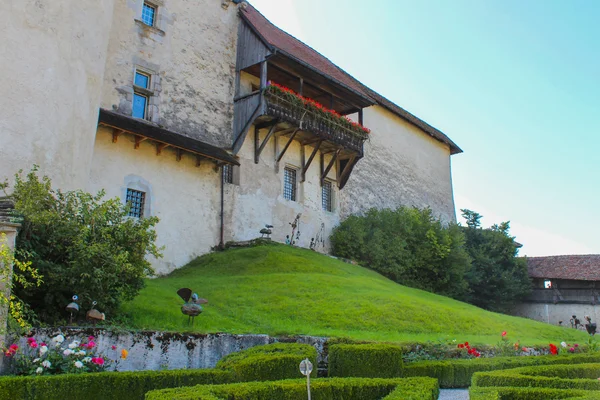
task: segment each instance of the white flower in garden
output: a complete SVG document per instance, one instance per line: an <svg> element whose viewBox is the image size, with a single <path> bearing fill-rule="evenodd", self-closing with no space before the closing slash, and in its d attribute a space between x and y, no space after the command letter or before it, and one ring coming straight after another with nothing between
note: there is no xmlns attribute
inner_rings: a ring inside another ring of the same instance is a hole
<svg viewBox="0 0 600 400"><path fill-rule="evenodd" d="M86 355L86 352L83 350L81 350L76 353L75 354L80 356L85 355Z"/></svg>
<svg viewBox="0 0 600 400"><path fill-rule="evenodd" d="M42 367L38 367L36 370L36 371L37 374L41 374L43 372L43 368Z"/></svg>
<svg viewBox="0 0 600 400"><path fill-rule="evenodd" d="M567 347L567 343L563 341L562 343L561 341L561 345L564 349L565 348Z"/></svg>
<svg viewBox="0 0 600 400"><path fill-rule="evenodd" d="M51 363L50 361L46 360L45 359L42 363L42 366L45 368L50 368L52 364Z"/></svg>
<svg viewBox="0 0 600 400"><path fill-rule="evenodd" d="M73 351L69 349L65 349L63 352L64 355L66 356L70 356L73 352Z"/></svg>
<svg viewBox="0 0 600 400"><path fill-rule="evenodd" d="M80 361L76 361L74 364L76 368L81 368L83 367L83 363Z"/></svg>
<svg viewBox="0 0 600 400"><path fill-rule="evenodd" d="M33 363L36 363L40 361L40 358L35 358L33 361Z"/></svg>
<svg viewBox="0 0 600 400"><path fill-rule="evenodd" d="M85 363L89 363L92 359L91 357L86 357L81 360Z"/></svg>
<svg viewBox="0 0 600 400"><path fill-rule="evenodd" d="M79 346L79 342L77 341L73 341L72 343L68 345L69 349L73 349Z"/></svg>
<svg viewBox="0 0 600 400"><path fill-rule="evenodd" d="M48 350L48 347L46 346L41 346L39 350L40 354L41 355L45 354Z"/></svg>
<svg viewBox="0 0 600 400"><path fill-rule="evenodd" d="M64 342L65 339L64 336L59 334L60 335L58 335L51 340L57 345L57 346Z"/></svg>

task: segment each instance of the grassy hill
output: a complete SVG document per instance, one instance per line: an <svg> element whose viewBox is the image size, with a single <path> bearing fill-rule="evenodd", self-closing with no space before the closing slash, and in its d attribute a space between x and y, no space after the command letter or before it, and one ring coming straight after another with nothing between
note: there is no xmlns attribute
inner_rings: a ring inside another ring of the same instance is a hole
<svg viewBox="0 0 600 400"><path fill-rule="evenodd" d="M129 315L134 328L160 330L205 332L260 333L275 335L304 334L399 342L445 339L493 344L499 342L501 331L508 331L510 339L529 345L565 341L585 342L586 335L582 332L515 317L489 312L455 300L400 285L368 269L353 265L307 250L281 245L269 245L257 247L238 249L206 255L165 277L149 280L146 287L137 298L122 307L122 311ZM187 318L179 312L182 302L175 292L182 287L188 287L210 301L192 329L187 326Z"/></svg>

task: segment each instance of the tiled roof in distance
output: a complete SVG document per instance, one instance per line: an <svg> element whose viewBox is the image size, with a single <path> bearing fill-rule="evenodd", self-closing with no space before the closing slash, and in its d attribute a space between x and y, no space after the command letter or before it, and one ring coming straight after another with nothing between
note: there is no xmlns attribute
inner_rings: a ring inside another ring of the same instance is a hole
<svg viewBox="0 0 600 400"><path fill-rule="evenodd" d="M463 152L450 138L443 133L366 86L347 73L317 51L274 25L249 3L240 9L244 17L268 44L289 56L309 65L316 71L364 96L374 99L378 104L412 124L418 127L431 136L449 146L452 154Z"/></svg>
<svg viewBox="0 0 600 400"><path fill-rule="evenodd" d="M527 257L527 264L529 276L533 278L563 279L574 280L600 281L600 253L593 255L567 255L539 257Z"/></svg>

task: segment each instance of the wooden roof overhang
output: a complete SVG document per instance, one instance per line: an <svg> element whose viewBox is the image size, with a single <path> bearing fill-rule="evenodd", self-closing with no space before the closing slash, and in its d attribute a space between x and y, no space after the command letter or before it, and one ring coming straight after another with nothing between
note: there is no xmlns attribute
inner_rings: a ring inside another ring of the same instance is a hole
<svg viewBox="0 0 600 400"><path fill-rule="evenodd" d="M183 152L189 153L195 156L197 161L195 165L199 166L201 159L207 159L214 162L218 165L225 164L240 165L238 161L231 155L223 149L181 134L155 125L147 121L131 117L101 108L99 113L98 126L104 126L113 129L113 142L116 142L119 136L124 133L130 134L135 137L135 148L137 149L142 141L150 140L156 143L158 156L164 148L173 147L176 151L178 161L180 160Z"/></svg>

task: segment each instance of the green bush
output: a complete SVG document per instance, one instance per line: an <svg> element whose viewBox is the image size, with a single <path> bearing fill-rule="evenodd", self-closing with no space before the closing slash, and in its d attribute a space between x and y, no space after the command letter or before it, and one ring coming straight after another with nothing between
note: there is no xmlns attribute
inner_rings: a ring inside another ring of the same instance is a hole
<svg viewBox="0 0 600 400"><path fill-rule="evenodd" d="M361 378L328 378L311 381L311 395L316 400L338 399L351 400L378 400L384 398L388 400L436 400L439 392L437 383L434 379L428 378L365 379ZM307 397L306 380L289 380L265 382L253 382L222 385L211 385L159 390L149 392L146 396L146 400L165 400L169 399L188 400L259 400L270 399L303 400Z"/></svg>
<svg viewBox="0 0 600 400"><path fill-rule="evenodd" d="M600 390L600 381L596 378L600 377L600 364L581 364L577 365L539 366L510 369L488 372L479 372L474 374L472 380L472 386L481 387L537 387L563 389Z"/></svg>
<svg viewBox="0 0 600 400"><path fill-rule="evenodd" d="M317 362L317 352L314 347L306 344L288 343L277 343L262 346L258 346L226 356L217 363L216 368L231 371L234 381L240 382L291 379L296 378L300 376L299 365L302 360L307 358L314 364L313 376L316 376Z"/></svg>
<svg viewBox="0 0 600 400"><path fill-rule="evenodd" d="M477 388L470 388L469 394L471 400L553 400L557 399L570 400L600 400L600 393L581 390L549 389L545 388L514 388L510 387L496 388Z"/></svg>
<svg viewBox="0 0 600 400"><path fill-rule="evenodd" d="M430 208L422 210L415 208L402 207L395 210L386 209L382 210L372 209L362 216L350 216L334 229L331 236L332 251L334 255L358 261L363 265L372 269L401 284L460 299L466 294L467 284L464 278L470 264L470 259L464 247L464 236L459 226L455 224L445 225L435 218Z"/></svg>
<svg viewBox="0 0 600 400"><path fill-rule="evenodd" d="M125 400L144 399L145 393L155 389L196 385L201 384L219 384L232 382L231 374L227 371L213 370L177 370L173 371L108 372L83 374L69 374L52 376L30 377L0 377L0 399L23 400L104 400L108 399L117 400Z"/></svg>
<svg viewBox="0 0 600 400"><path fill-rule="evenodd" d="M392 378L402 376L402 370L403 364L401 347L389 344L338 344L329 346L329 377L361 377L384 378Z"/></svg>
<svg viewBox="0 0 600 400"><path fill-rule="evenodd" d="M600 353L593 353L591 354L561 355L506 357L483 358L464 360L428 361L418 362L405 365L403 371L405 376L427 376L439 379L441 388L462 388L471 386L471 379L474 373L485 371L492 371L520 367L538 365L571 364L576 364L600 362Z"/></svg>
<svg viewBox="0 0 600 400"><path fill-rule="evenodd" d="M112 315L122 301L133 299L144 286L144 278L154 273L147 256L161 257L160 251L155 244L156 237L155 226L158 222L158 217L128 218L128 209L119 198L104 200L104 191L94 195L79 190L64 192L53 190L49 177L38 178L35 167L24 179L19 172L16 176L12 195L15 205L15 210L24 220L18 236L15 257L20 261L28 263L42 276L42 285L14 285L13 294L30 306L40 320L50 323L67 320L68 315L64 309L75 293L79 296L81 310L92 309L92 301L98 301L98 310ZM8 185L0 182L0 189Z"/></svg>

